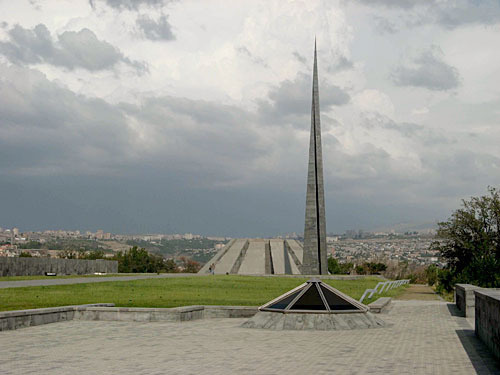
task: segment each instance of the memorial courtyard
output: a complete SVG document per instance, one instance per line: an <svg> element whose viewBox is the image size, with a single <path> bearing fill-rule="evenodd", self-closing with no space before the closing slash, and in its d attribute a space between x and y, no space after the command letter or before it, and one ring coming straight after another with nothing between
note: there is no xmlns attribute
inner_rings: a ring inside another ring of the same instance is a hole
<svg viewBox="0 0 500 375"><path fill-rule="evenodd" d="M202 319L184 322L139 322L75 320L0 332L0 369L2 374L38 374L42 373L61 374L75 373L96 374L350 374L499 374L500 368L489 351L474 334L473 322L460 316L454 304L441 301L426 288L412 286L414 293L404 293L399 300L394 300L388 310L376 315L387 323L385 328L335 331L275 331L239 327L247 318Z"/></svg>

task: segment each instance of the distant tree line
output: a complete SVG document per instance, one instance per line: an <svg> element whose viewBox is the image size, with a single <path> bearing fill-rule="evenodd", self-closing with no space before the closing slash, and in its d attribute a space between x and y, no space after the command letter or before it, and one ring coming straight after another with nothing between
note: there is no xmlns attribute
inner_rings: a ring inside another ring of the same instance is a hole
<svg viewBox="0 0 500 375"><path fill-rule="evenodd" d="M121 251L117 253L112 257L106 257L106 253L102 250L93 250L89 252L79 251L73 251L65 250L60 252L58 257L68 259L83 259L92 260L99 259L114 260L118 261L118 273L172 273L179 272L194 273L198 272L201 267L199 263L187 257L179 257L179 265L172 259L165 259L159 255L150 253L146 249L133 246L128 250L123 252Z"/></svg>
<svg viewBox="0 0 500 375"><path fill-rule="evenodd" d="M38 241L30 240L26 242L17 244L18 249L37 249L56 250L79 251L90 251L102 249L111 250L101 246L99 242L93 240L77 239L61 239L57 240L51 240L43 243Z"/></svg>
<svg viewBox="0 0 500 375"><path fill-rule="evenodd" d="M359 275L377 275L383 273L387 268L386 264L379 262L367 262L355 266L354 264L349 262L345 263L341 263L336 259L332 257L328 257L328 269L331 274L348 274L355 273Z"/></svg>

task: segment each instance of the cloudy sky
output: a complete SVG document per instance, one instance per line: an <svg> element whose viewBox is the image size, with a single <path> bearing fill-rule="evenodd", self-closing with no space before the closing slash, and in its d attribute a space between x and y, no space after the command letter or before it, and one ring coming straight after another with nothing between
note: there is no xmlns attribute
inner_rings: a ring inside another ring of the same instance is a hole
<svg viewBox="0 0 500 375"><path fill-rule="evenodd" d="M61 229L100 230L122 233L159 232L187 232L235 236L264 236L303 230L310 112L313 44L317 36L328 231L386 228L398 223L424 224L446 219L463 198L486 193L487 187L500 184L500 2L496 0L361 0L353 1L145 0L0 0L0 226L26 230Z"/></svg>

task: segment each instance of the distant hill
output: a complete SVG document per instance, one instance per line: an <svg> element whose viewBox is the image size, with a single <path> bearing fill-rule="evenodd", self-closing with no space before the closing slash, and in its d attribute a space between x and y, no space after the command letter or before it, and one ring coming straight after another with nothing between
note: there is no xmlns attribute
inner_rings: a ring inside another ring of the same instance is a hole
<svg viewBox="0 0 500 375"><path fill-rule="evenodd" d="M435 232L437 228L437 221L429 221L431 222L413 223L398 223L388 227L384 227L378 228L371 230L371 232L389 232L387 233L393 232L398 233L413 232L426 233Z"/></svg>

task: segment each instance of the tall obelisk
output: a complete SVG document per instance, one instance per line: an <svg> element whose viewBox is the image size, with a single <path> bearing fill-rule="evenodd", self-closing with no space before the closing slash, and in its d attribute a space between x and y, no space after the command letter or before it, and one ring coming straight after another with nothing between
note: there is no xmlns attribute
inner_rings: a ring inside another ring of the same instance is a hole
<svg viewBox="0 0 500 375"><path fill-rule="evenodd" d="M303 257L302 274L328 274L327 261L326 230L325 209L321 136L318 77L317 66L316 40L315 40L312 96L311 123L307 187L304 238L304 248Z"/></svg>

